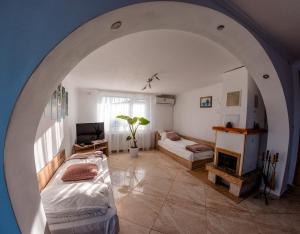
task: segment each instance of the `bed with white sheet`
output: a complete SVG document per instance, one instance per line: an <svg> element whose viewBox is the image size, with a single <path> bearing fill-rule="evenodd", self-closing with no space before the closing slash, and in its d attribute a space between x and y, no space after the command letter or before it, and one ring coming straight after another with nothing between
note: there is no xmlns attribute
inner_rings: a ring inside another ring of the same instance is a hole
<svg viewBox="0 0 300 234"><path fill-rule="evenodd" d="M213 160L214 151L213 144L205 142L205 144L210 145L210 149L199 152L192 152L186 149L187 146L197 144L204 141L197 139L193 139L193 141L187 137L181 136L181 140L173 141L166 137L165 136L164 132L156 134L157 144L157 148L161 151L170 156L177 161L186 167L190 169L194 169L205 166L205 164Z"/></svg>
<svg viewBox="0 0 300 234"><path fill-rule="evenodd" d="M45 188L41 193L41 197L47 220L51 233L57 234L80 233L94 233L115 234L119 232L119 225L116 207L115 206L108 168L107 159L105 155L102 157L92 157L84 159L76 159L68 160L59 167ZM69 166L81 163L95 163L98 167L98 175L92 180L73 182L64 182L61 179L65 171Z"/></svg>

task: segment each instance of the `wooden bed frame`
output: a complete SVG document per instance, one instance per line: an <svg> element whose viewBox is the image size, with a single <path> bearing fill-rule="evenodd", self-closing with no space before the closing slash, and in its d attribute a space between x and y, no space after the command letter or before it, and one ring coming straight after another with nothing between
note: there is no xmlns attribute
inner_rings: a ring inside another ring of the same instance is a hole
<svg viewBox="0 0 300 234"><path fill-rule="evenodd" d="M205 167L206 164L211 162L213 161L213 157L211 158L201 160L193 161L187 160L177 155L158 145L158 140L162 139L158 131L155 134L155 148L160 151L172 158L174 160L181 164L185 167L191 170L193 170L199 168ZM185 139L193 141L197 143L202 143L210 146L214 148L215 148L215 144L212 142L207 141L186 136L182 135L178 135L181 137Z"/></svg>
<svg viewBox="0 0 300 234"><path fill-rule="evenodd" d="M46 164L44 168L43 168L37 173L37 177L39 190L40 192L44 189L55 173L60 166L64 163L66 158L65 154L65 150L63 150L57 154L53 159Z"/></svg>

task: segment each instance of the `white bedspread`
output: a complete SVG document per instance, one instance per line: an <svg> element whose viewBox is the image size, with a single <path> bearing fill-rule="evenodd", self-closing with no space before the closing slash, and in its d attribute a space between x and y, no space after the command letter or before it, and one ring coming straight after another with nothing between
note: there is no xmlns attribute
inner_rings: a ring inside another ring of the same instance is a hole
<svg viewBox="0 0 300 234"><path fill-rule="evenodd" d="M178 141L173 141L167 138L167 139L158 141L158 145L175 154L185 159L190 161L194 161L211 158L213 157L214 152L211 150L200 152L194 153L190 151L185 148L188 145L192 145L197 143L183 138L182 139Z"/></svg>
<svg viewBox="0 0 300 234"><path fill-rule="evenodd" d="M104 155L103 159L99 158L77 159L66 161L57 171L41 194L43 206L45 211L49 227L52 234L96 233L115 234L119 232L119 226L117 212L114 201L110 178L108 168L107 159ZM79 163L93 163L97 164L99 173L94 180L74 182L63 182L61 178L66 168L71 165Z"/></svg>
<svg viewBox="0 0 300 234"><path fill-rule="evenodd" d="M87 182L81 183L66 184L58 185L46 188L41 194L44 209L47 217L47 221L52 224L61 223L78 220L84 217L89 216L96 216L105 215L109 207L109 192L108 187L105 183L100 184L96 184Z"/></svg>

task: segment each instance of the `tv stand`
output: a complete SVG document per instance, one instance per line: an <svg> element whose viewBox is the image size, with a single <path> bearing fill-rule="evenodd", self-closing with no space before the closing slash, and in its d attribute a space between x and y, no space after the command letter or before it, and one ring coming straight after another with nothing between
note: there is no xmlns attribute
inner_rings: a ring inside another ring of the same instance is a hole
<svg viewBox="0 0 300 234"><path fill-rule="evenodd" d="M109 155L108 141L106 140L96 140L91 142L93 143L89 145L80 146L82 145L74 144L73 147L73 153L80 153L94 151L99 151L99 150L103 152L106 156L110 156Z"/></svg>

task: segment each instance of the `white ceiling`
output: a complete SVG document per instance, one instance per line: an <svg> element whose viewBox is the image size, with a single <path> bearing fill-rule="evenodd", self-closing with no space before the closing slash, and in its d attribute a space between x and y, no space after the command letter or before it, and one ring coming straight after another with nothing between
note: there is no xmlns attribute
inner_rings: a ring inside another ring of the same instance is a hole
<svg viewBox="0 0 300 234"><path fill-rule="evenodd" d="M260 32L266 35L267 39L275 41L279 45L285 48L286 52L295 60L300 59L300 25L299 27L300 19L300 0L247 0L249 1L241 0L229 0L232 4L248 16L251 21L253 22Z"/></svg>
<svg viewBox="0 0 300 234"><path fill-rule="evenodd" d="M194 34L181 31L169 30L153 30L132 34L112 41L96 50L84 59L68 74L67 78L78 87L112 90L141 92L142 87L146 84L146 80L155 73L159 74L160 81L154 80L152 83L152 89L143 92L175 94L212 84L221 81L220 75L226 71L241 66L241 62L225 49L212 41Z"/></svg>

